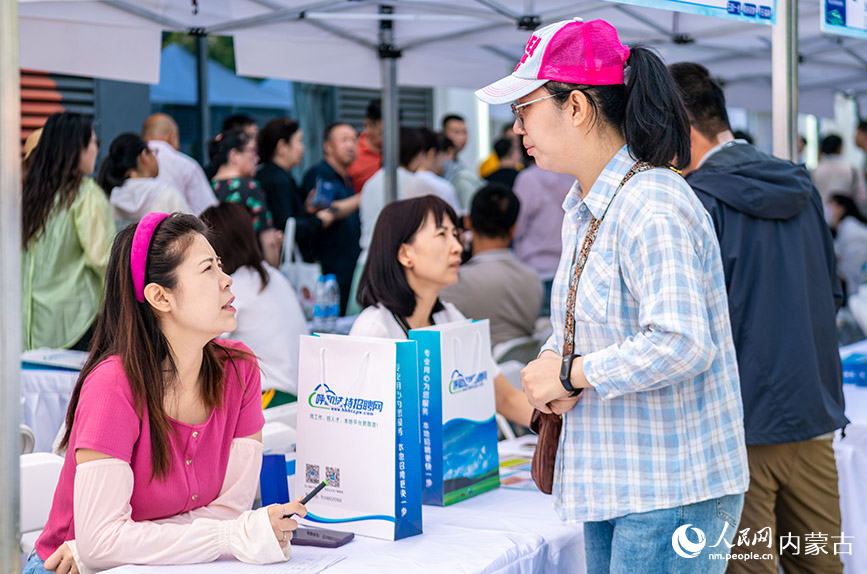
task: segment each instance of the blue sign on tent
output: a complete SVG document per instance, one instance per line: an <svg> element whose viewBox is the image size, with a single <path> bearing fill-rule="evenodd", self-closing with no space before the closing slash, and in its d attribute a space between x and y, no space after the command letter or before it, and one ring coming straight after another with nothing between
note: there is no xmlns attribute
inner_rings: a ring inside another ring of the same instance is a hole
<svg viewBox="0 0 867 574"><path fill-rule="evenodd" d="M820 0L821 10L821 31L828 33L859 38L867 38L867 1L859 0Z"/></svg>
<svg viewBox="0 0 867 574"><path fill-rule="evenodd" d="M694 0L690 1L672 0L606 0L606 1L695 14L758 23L768 25L774 24L776 19L776 0L751 0L747 1L735 0ZM859 0L862 4L864 0Z"/></svg>

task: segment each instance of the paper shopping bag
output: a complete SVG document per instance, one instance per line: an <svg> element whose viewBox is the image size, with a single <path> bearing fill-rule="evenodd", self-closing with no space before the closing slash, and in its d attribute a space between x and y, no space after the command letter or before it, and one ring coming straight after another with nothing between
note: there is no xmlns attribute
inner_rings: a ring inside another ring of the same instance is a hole
<svg viewBox="0 0 867 574"><path fill-rule="evenodd" d="M330 335L301 337L300 350L295 496L304 496L325 479L329 485L308 504L306 521L364 535L394 540L422 533L421 501L420 428L418 413L418 387L417 346L415 342Z"/></svg>
<svg viewBox="0 0 867 574"><path fill-rule="evenodd" d="M494 386L495 364L491 355L489 323L484 321L463 321L409 331L410 339L418 342L421 389L420 404L423 453L423 504L446 506L498 487L500 483Z"/></svg>

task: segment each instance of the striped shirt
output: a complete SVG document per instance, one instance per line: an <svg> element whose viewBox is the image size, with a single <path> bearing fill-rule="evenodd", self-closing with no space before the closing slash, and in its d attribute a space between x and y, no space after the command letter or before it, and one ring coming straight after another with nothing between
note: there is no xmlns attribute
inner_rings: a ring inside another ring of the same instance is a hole
<svg viewBox="0 0 867 574"><path fill-rule="evenodd" d="M557 457L553 492L556 511L565 522L601 521L629 514L685 505L747 491L748 475L739 380L718 243L710 217L681 176L669 169L652 169L635 175L613 200L592 247L578 287L575 311L575 353L584 356L583 370L592 388L585 389L574 408L566 414ZM625 145L609 162L583 201L576 183L563 204L565 215L562 230L563 252L551 293L554 333L543 348L562 353L565 313L573 253L584 237L593 215L600 218L624 176L635 163Z"/></svg>

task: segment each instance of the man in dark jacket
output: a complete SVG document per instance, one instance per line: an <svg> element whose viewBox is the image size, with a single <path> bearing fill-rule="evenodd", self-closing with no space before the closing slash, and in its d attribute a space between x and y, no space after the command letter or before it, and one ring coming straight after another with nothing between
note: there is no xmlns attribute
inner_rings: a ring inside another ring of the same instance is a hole
<svg viewBox="0 0 867 574"><path fill-rule="evenodd" d="M769 526L768 548L780 547L780 560L785 570L842 574L842 565L831 544L842 541L836 465L832 445L833 432L848 423L844 413L840 357L837 346L835 314L842 300L831 236L824 219L820 198L805 168L768 155L732 135L722 89L702 65L680 62L669 67L691 121L692 161L685 172L687 180L712 217L720 243L741 382L750 482L738 531L747 530L751 548L738 548L741 552L774 553L753 539ZM777 572L776 560L730 560L728 572ZM807 554L804 547L815 532L827 537L827 553Z"/></svg>
<svg viewBox="0 0 867 574"><path fill-rule="evenodd" d="M332 183L334 191L333 200L327 209L334 215L334 221L327 229L323 229L314 242L313 255L321 264L323 273L335 274L340 288L341 316L346 312L354 269L360 252L360 222L358 210L361 196L356 194L347 170L357 156L357 132L351 125L344 123L335 123L326 127L323 136L323 161L310 167L304 175L301 191L305 198L317 187L317 181Z"/></svg>

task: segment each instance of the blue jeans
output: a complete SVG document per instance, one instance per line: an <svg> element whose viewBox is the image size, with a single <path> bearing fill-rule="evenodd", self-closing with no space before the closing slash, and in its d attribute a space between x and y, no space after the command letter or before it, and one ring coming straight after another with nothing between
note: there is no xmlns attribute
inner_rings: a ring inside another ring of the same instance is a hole
<svg viewBox="0 0 867 574"><path fill-rule="evenodd" d="M735 536L745 497L739 493L684 506L628 515L604 521L584 523L586 561L588 574L703 574L724 574L727 564L727 554L732 552L726 544L731 544Z"/></svg>
<svg viewBox="0 0 867 574"><path fill-rule="evenodd" d="M44 569L44 562L34 550L30 555L24 568L22 574L54 574Z"/></svg>

